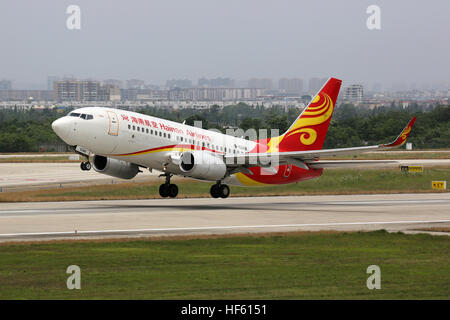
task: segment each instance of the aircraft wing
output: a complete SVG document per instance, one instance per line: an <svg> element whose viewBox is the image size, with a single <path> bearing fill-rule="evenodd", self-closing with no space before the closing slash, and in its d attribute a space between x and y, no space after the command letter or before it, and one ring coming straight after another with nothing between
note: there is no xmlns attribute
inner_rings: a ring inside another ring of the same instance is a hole
<svg viewBox="0 0 450 320"><path fill-rule="evenodd" d="M301 168L307 169L312 168L318 168L354 166L358 164L369 164L369 161L353 161L355 160L335 162L337 161L319 161L319 157L334 157L344 155L354 155L370 151L387 150L401 146L406 142L416 118L413 117L397 138L392 143L370 146L315 150L282 152L262 153L250 153L243 155L229 155L225 156L225 161L228 167L245 167L258 166L267 167L285 164L292 164ZM375 161L371 160L372 164L395 163L395 161L389 160L379 160Z"/></svg>

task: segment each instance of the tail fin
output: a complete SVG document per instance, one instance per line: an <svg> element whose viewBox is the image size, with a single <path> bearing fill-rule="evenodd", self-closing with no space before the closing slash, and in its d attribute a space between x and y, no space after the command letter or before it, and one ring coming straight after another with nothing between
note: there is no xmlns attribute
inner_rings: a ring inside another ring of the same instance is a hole
<svg viewBox="0 0 450 320"><path fill-rule="evenodd" d="M334 78L330 78L286 132L278 138L278 147L279 151L291 151L318 150L322 149L334 108L339 92L342 80Z"/></svg>
<svg viewBox="0 0 450 320"><path fill-rule="evenodd" d="M411 132L413 126L415 121L416 121L416 117L413 117L408 124L403 130L397 138L392 142L388 144L383 144L382 147L386 148L397 147L402 146L405 142L406 144L406 140Z"/></svg>

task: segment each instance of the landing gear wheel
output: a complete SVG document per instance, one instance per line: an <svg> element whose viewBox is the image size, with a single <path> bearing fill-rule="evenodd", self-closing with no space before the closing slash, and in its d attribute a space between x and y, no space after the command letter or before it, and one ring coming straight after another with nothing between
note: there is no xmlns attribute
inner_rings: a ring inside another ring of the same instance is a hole
<svg viewBox="0 0 450 320"><path fill-rule="evenodd" d="M170 179L172 175L173 174L167 173L160 175L160 177L165 175L166 181L165 183L160 185L159 189L159 193L161 197L165 198L168 197L175 198L178 194L178 189L177 185L173 184L170 183Z"/></svg>
<svg viewBox="0 0 450 320"><path fill-rule="evenodd" d="M159 188L159 192L160 196L164 198L169 196L169 191L170 193L169 186L168 184L161 184Z"/></svg>
<svg viewBox="0 0 450 320"><path fill-rule="evenodd" d="M177 185L173 184L170 184L168 187L169 193L169 197L174 198L178 195L178 189Z"/></svg>
<svg viewBox="0 0 450 320"><path fill-rule="evenodd" d="M219 191L219 185L216 184L211 186L210 193L213 198L218 198L220 196Z"/></svg>
<svg viewBox="0 0 450 320"><path fill-rule="evenodd" d="M230 192L230 190L228 186L224 184L221 184L219 187L219 193L221 198L227 198L229 196Z"/></svg>
<svg viewBox="0 0 450 320"><path fill-rule="evenodd" d="M81 170L85 171L89 171L91 169L91 165L89 161L85 161L87 162L82 162L80 165Z"/></svg>
<svg viewBox="0 0 450 320"><path fill-rule="evenodd" d="M229 196L230 192L230 190L228 186L224 184L216 184L211 186L210 193L213 198L217 198L221 197L222 198L226 198Z"/></svg>

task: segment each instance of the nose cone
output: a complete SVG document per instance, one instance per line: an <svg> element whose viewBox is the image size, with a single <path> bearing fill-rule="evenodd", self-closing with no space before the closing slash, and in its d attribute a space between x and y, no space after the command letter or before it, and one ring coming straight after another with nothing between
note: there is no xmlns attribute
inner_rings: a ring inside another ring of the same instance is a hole
<svg viewBox="0 0 450 320"><path fill-rule="evenodd" d="M69 144L68 142L70 130L70 120L66 118L68 117L64 117L56 120L52 123L52 128L55 133L64 141Z"/></svg>

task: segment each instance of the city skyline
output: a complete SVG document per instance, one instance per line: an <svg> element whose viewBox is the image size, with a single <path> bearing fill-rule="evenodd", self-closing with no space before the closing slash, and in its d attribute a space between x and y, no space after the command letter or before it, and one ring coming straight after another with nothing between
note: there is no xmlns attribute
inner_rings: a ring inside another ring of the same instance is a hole
<svg viewBox="0 0 450 320"><path fill-rule="evenodd" d="M112 84L119 88L161 88L178 87L173 83L182 82L189 82L189 86L177 86L182 88L186 87L199 88L203 87L218 88L222 87L237 88L262 88L272 90L286 91L283 87L285 81L302 81L301 90L292 90L305 93L313 93L318 90L321 86L328 78L324 77L314 77L310 78L294 77L266 78L251 78L243 80L222 77L208 78L202 77L196 80L187 78L181 79L170 79L164 80L157 84L147 82L141 79L104 79L97 77L77 77L73 75L59 76L51 75L39 83L32 84L22 83L17 84L14 80L8 79L0 79L0 90L10 89L17 90L53 90L53 82L59 80L69 79L85 81L88 80L99 81L106 84ZM350 86L356 84L362 84L368 92L389 92L419 90L450 90L450 81L432 82L428 82L412 81L406 82L394 82L388 83L356 81L352 82L344 81L345 86ZM204 82L209 81L214 84L218 80L226 80L232 82L234 85L205 85ZM262 85L254 85L255 81L263 81L272 83L268 86ZM139 85L134 84L130 86L129 83L139 83Z"/></svg>

